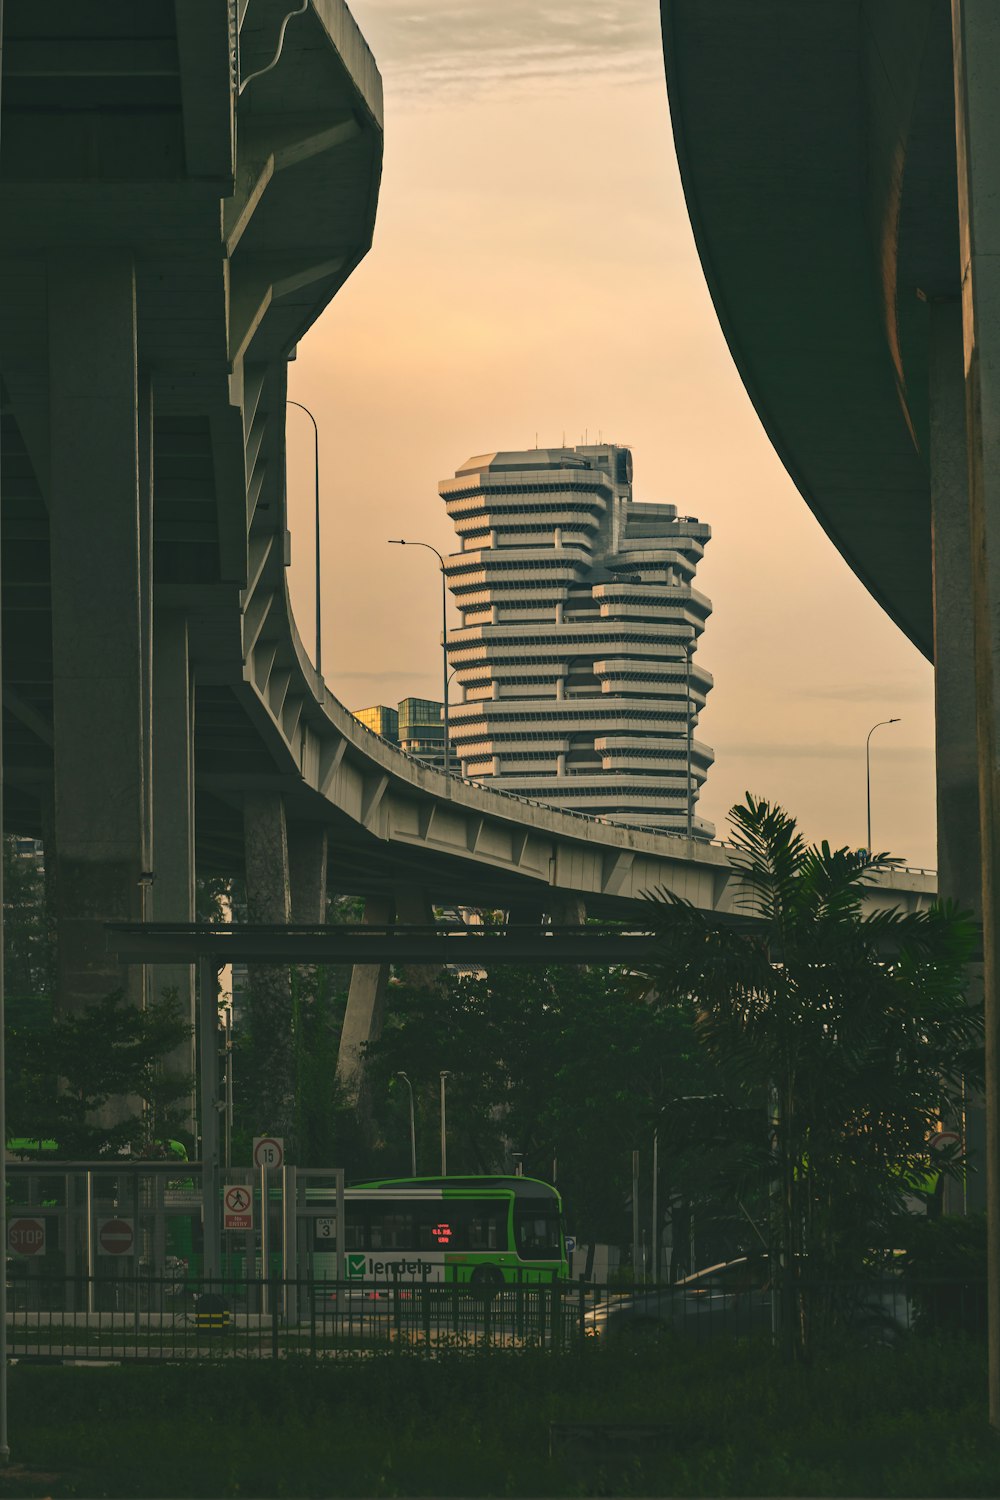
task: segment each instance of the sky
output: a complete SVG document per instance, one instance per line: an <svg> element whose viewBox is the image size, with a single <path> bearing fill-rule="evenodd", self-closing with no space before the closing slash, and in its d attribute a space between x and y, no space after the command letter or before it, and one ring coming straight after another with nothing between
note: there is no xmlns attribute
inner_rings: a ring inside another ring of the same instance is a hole
<svg viewBox="0 0 1000 1500"><path fill-rule="evenodd" d="M785 805L810 839L858 847L866 844L865 739L876 721L900 718L872 736L872 844L918 866L935 867L933 670L875 604L825 537L770 447L729 356L699 267L673 152L656 0L378 0L352 0L351 8L378 62L385 89L385 162L373 249L304 341L289 372L289 395L313 408L321 429L323 666L329 688L351 709L413 695L440 697L440 580L430 553L387 546L390 536L425 540L447 554L457 546L436 485L477 453L602 439L632 446L637 500L670 501L714 530L695 583L715 606L697 655L716 680L697 733L717 756L698 806L724 836L728 809L749 790ZM312 429L293 409L288 425L292 605L307 645L313 634Z"/></svg>

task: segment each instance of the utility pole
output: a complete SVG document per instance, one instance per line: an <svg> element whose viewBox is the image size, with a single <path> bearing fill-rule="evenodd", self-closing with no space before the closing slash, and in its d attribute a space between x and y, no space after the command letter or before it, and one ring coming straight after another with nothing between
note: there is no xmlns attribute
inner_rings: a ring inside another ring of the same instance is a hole
<svg viewBox="0 0 1000 1500"><path fill-rule="evenodd" d="M451 1076L449 1070L442 1070L439 1075L440 1081L440 1149L441 1177L447 1176L447 1142L446 1119L446 1079Z"/></svg>
<svg viewBox="0 0 1000 1500"><path fill-rule="evenodd" d="M450 775L450 740L449 689L450 677L448 669L447 642L447 582L445 562L441 553L429 543L404 539L389 539L389 544L417 546L432 551L438 559L441 575L442 612L443 694L444 760L444 773Z"/></svg>
<svg viewBox="0 0 1000 1500"><path fill-rule="evenodd" d="M693 656L696 642L693 633L687 642L686 657L686 836L689 841L693 836L693 715L692 682Z"/></svg>
<svg viewBox="0 0 1000 1500"><path fill-rule="evenodd" d="M636 1148L632 1153L632 1261L633 1283L638 1283L639 1274L639 1152Z"/></svg>

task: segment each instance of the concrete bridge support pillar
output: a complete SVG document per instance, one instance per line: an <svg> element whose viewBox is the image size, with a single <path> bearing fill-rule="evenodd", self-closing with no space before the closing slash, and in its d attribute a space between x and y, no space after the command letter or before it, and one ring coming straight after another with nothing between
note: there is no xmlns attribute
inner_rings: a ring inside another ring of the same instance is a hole
<svg viewBox="0 0 1000 1500"><path fill-rule="evenodd" d="M435 920L430 900L422 889L404 888L396 891L395 904L395 919L397 923L410 926L431 926ZM418 987L431 988L437 983L442 973L442 965L419 965L411 964L403 966L403 977L408 984Z"/></svg>
<svg viewBox="0 0 1000 1500"><path fill-rule="evenodd" d="M938 878L938 894L980 917L982 911L975 665L970 646L973 636L972 577L962 315L961 298L957 295L930 302L929 416L933 549ZM966 1112L966 1142L976 1164L969 1174L964 1194L959 1183L946 1183L946 1212L981 1211L985 1208L985 1167L986 1145L984 1100L970 1098ZM971 978L971 999L981 994L981 969L977 964Z"/></svg>
<svg viewBox="0 0 1000 1500"><path fill-rule="evenodd" d="M531 926L540 925L544 918L546 902L541 899L533 901L526 900L512 903L507 912L507 925L524 926Z"/></svg>
<svg viewBox="0 0 1000 1500"><path fill-rule="evenodd" d="M353 965L338 1054L337 1077L351 1097L356 1100L360 1092L363 1074L362 1048L365 1043L377 1039L381 1032L385 995L389 974L389 964ZM363 921L371 925L386 925L393 920L393 901L385 895L366 898Z"/></svg>
<svg viewBox="0 0 1000 1500"><path fill-rule="evenodd" d="M195 920L193 685L190 668L187 619L178 611L158 610L155 616L153 638L152 742L153 852L152 920L186 923ZM154 965L150 975L150 991L158 999L168 990L177 990L184 1016L196 1027L195 965ZM194 1133L194 1089L196 1038L195 1031L168 1061L169 1069L192 1077L192 1098L187 1128Z"/></svg>
<svg viewBox="0 0 1000 1500"><path fill-rule="evenodd" d="M377 1039L381 1033L389 971L389 964L377 965L355 965L352 969L350 987L338 1055L338 1078L355 1100L359 1099L363 1085L363 1045ZM365 904L364 922L374 925L385 925L394 921L406 925L431 925L434 912L424 891L403 888L392 897L369 897ZM402 975L410 985L431 987L437 982L442 969L437 965L406 965Z"/></svg>
<svg viewBox="0 0 1000 1500"><path fill-rule="evenodd" d="M549 902L549 920L554 926L580 926L586 922L586 905L583 897L570 893L551 896Z"/></svg>
<svg viewBox="0 0 1000 1500"><path fill-rule="evenodd" d="M249 1082L259 1102L259 1130L290 1137L294 1120L294 1091L295 1071L290 978L289 969L255 964L248 970L248 1011L255 1063ZM290 899L288 842L284 803L279 793L247 794L244 804L244 825L247 917L250 924L287 924L290 919Z"/></svg>
<svg viewBox="0 0 1000 1500"><path fill-rule="evenodd" d="M989 1237L989 1407L991 1424L1000 1429L1000 638L1000 266L1000 129L997 122L996 80L1000 59L1000 12L994 0L952 0L957 136L958 189L973 582L973 616L981 834L987 1113L987 1210Z"/></svg>
<svg viewBox="0 0 1000 1500"><path fill-rule="evenodd" d="M288 844L291 921L297 924L321 925L326 922L327 894L328 836L326 827L321 824L299 824L288 827Z"/></svg>
<svg viewBox="0 0 1000 1500"><path fill-rule="evenodd" d="M142 1003L142 970L119 967L106 956L105 922L143 918L141 874L148 867L142 674L135 276L129 252L106 249L53 257L49 263L49 322L51 465L50 521L53 653L56 904L58 935L58 1007L69 1014L119 988Z"/></svg>

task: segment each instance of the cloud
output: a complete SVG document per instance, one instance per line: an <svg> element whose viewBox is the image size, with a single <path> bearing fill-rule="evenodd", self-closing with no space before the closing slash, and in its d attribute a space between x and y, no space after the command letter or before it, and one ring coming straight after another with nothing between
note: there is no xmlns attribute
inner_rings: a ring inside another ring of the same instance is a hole
<svg viewBox="0 0 1000 1500"><path fill-rule="evenodd" d="M812 742L777 741L769 742L723 741L715 740L714 747L716 762L724 758L737 757L744 759L765 759L777 764L783 761L804 760L858 762L864 760L864 744L834 744L828 741ZM931 758L934 752L930 746L898 744L891 745L886 739L879 746L879 755L884 758L921 763Z"/></svg>
<svg viewBox="0 0 1000 1500"><path fill-rule="evenodd" d="M877 705L888 709L887 717L893 714L896 707L904 703L926 703L928 683L922 676L908 681L896 677L889 681L854 682L804 686L799 689L799 695L803 698L826 701Z"/></svg>
<svg viewBox="0 0 1000 1500"><path fill-rule="evenodd" d="M578 82L583 73L626 79L663 72L657 7L648 0L505 0L501 6L493 0L355 0L354 11L380 66L395 88L420 93L471 89L545 78Z"/></svg>
<svg viewBox="0 0 1000 1500"><path fill-rule="evenodd" d="M436 680L432 673L416 668L409 672L406 668L394 668L390 670L353 670L335 671L332 675L335 687L337 681L360 680L371 682L395 682L401 679L425 682Z"/></svg>

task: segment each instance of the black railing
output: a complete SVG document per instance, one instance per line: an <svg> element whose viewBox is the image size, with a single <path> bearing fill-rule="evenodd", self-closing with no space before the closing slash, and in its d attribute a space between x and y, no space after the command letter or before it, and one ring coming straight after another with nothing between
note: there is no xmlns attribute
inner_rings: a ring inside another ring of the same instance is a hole
<svg viewBox="0 0 1000 1500"><path fill-rule="evenodd" d="M598 1344L716 1337L776 1340L782 1315L819 1340L834 1336L892 1345L914 1333L978 1335L985 1327L986 1284L977 1280L910 1281L898 1275L864 1282L797 1283L790 1301L768 1286L720 1290L674 1286L619 1288L560 1282L505 1284L499 1287L423 1282L377 1284L323 1280L238 1279L198 1280L174 1276L56 1277L8 1272L8 1355L23 1361L96 1361L284 1358L292 1356L335 1357L396 1348L454 1350L542 1348L560 1350L590 1339Z"/></svg>

